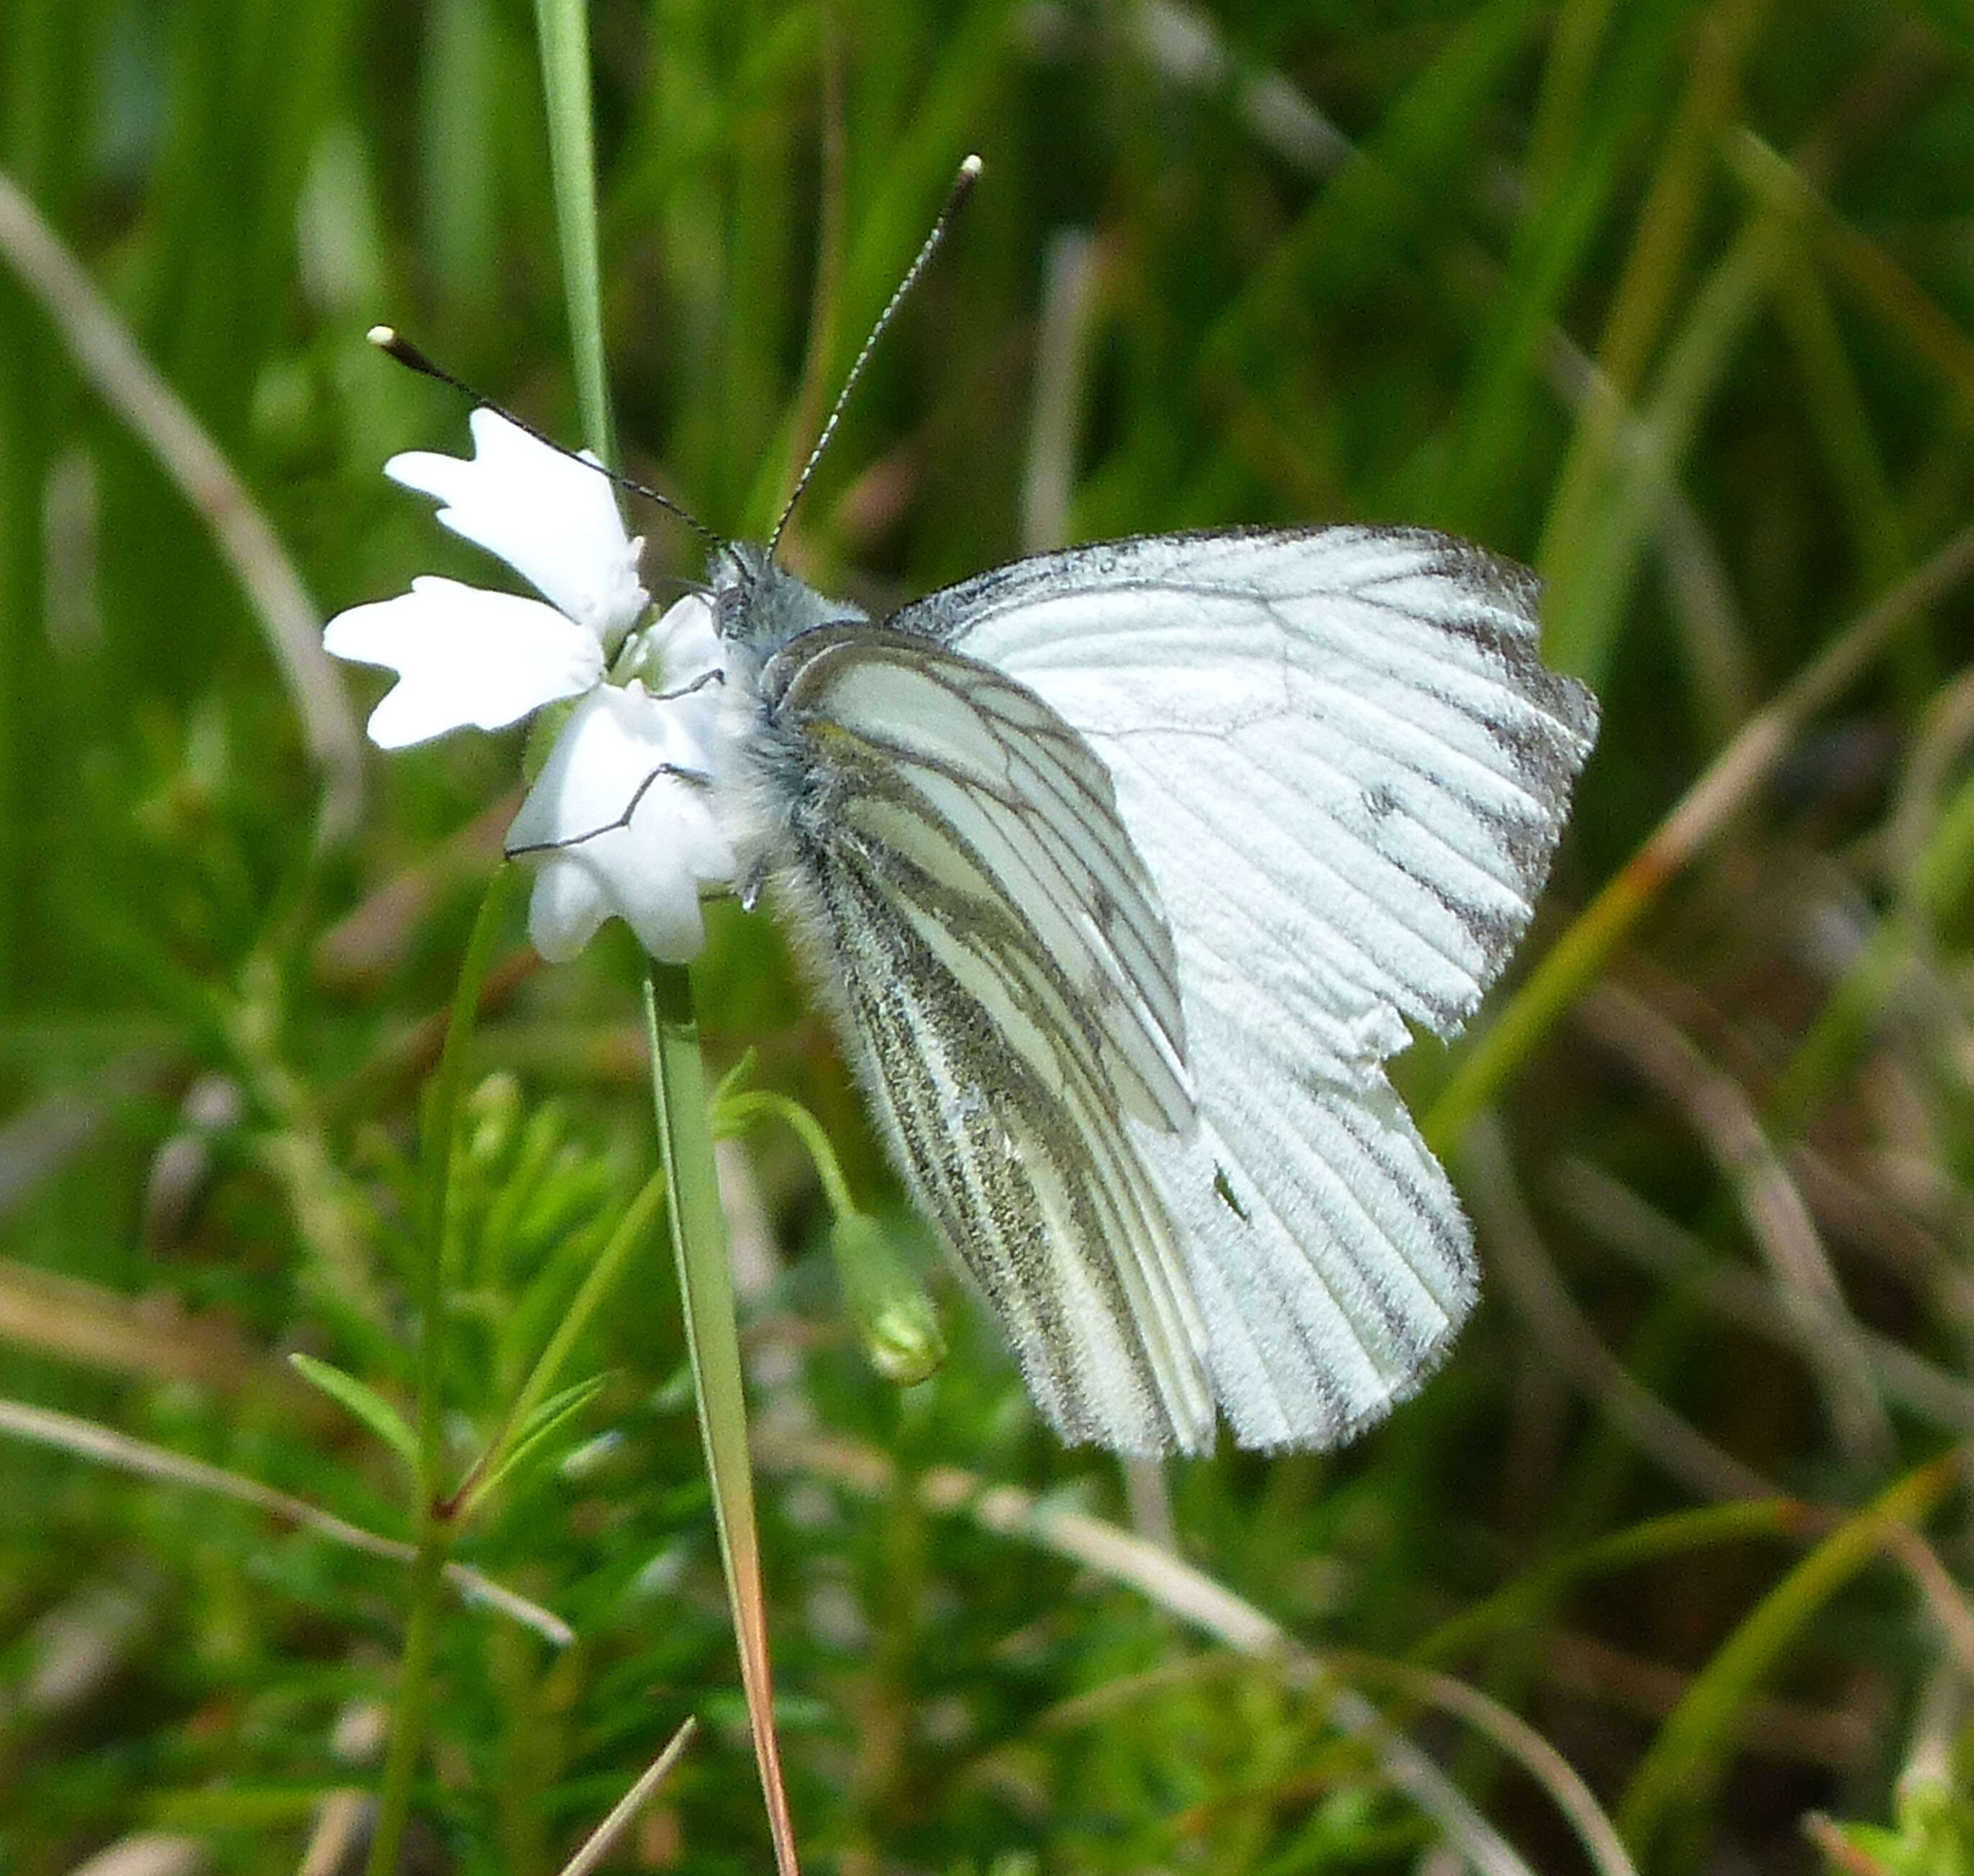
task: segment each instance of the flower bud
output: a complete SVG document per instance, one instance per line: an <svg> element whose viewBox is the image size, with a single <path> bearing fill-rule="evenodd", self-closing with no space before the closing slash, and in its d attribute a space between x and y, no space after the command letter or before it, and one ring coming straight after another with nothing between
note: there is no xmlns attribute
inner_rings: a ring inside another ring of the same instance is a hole
<svg viewBox="0 0 1974 1876"><path fill-rule="evenodd" d="M933 1300L890 1237L877 1220L865 1214L844 1211L831 1227L831 1241L846 1309L855 1324L868 1359L879 1375L902 1387L929 1379L943 1362L947 1351Z"/></svg>

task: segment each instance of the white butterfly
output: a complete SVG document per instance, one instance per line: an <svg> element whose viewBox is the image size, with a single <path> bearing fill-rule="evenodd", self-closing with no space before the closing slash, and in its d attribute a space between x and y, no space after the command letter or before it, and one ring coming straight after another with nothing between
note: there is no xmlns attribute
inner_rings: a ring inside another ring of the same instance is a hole
<svg viewBox="0 0 1974 1876"><path fill-rule="evenodd" d="M1533 577L1460 541L1420 530L1343 527L1144 538L1034 557L930 596L880 623L806 588L758 548L725 550L713 580L733 727L727 777L749 808L743 848L770 875L907 1185L1002 1319L1033 1396L1063 1438L1137 1453L1209 1449L1217 1402L1244 1445L1330 1445L1346 1438L1418 1386L1470 1308L1477 1283L1470 1232L1449 1185L1385 1076L1412 1022L1448 1035L1471 1012L1527 923L1597 724L1592 696L1539 662Z"/></svg>
<svg viewBox="0 0 1974 1876"><path fill-rule="evenodd" d="M1527 923L1598 723L1591 694L1540 663L1533 576L1464 543L1421 530L1353 527L1149 537L1035 556L927 597L880 623L802 585L765 549L716 543L712 585L644 628L636 552L593 472L523 425L480 410L474 462L414 454L386 468L442 500L441 520L528 574L550 604L430 581L330 622L331 651L400 672L371 733L393 747L472 722L490 728L556 699L579 699L509 838L540 864L530 928L546 955L570 956L608 916L626 917L653 954L678 962L698 949L702 888L771 876L907 1185L1002 1317L1033 1395L1063 1437L1141 1454L1211 1447L1217 1402L1244 1445L1327 1446L1346 1439L1417 1386L1470 1309L1477 1284L1470 1232L1452 1191L1384 1074L1415 1023L1450 1035L1471 1012ZM860 353L774 533L778 540L871 352L980 170L974 158ZM372 336L406 365L457 385L394 333Z"/></svg>

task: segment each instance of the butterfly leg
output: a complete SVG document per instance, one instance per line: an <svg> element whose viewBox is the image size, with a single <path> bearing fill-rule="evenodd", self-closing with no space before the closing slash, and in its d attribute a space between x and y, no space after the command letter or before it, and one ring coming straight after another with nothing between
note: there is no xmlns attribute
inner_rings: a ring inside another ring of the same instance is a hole
<svg viewBox="0 0 1974 1876"><path fill-rule="evenodd" d="M503 856L510 861L536 853L562 851L628 827L650 789L661 778L669 776L701 788L711 789L713 778L703 772L667 763L656 766L638 785L622 812L613 819L580 834L553 840L504 847Z"/></svg>

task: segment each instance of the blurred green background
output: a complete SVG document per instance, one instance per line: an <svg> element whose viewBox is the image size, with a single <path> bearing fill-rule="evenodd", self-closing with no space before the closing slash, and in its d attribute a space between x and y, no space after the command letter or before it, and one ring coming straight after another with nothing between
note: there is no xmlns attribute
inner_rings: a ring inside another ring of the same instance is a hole
<svg viewBox="0 0 1974 1876"><path fill-rule="evenodd" d="M1330 5L598 1L592 11L606 324L625 466L723 531L759 530L959 159L987 172L971 208L874 362L789 543L808 576L877 606L1063 539L1237 523L1402 520L1471 535L1549 581L1548 644L1604 700L1605 726L1523 969L1565 933L1586 945L1471 1102L1438 1110L1478 1228L1488 1293L1447 1368L1348 1451L1274 1460L1231 1451L1129 1484L1038 1427L1000 1350L964 1297L947 1295L954 1354L936 1381L901 1397L866 1372L839 1319L813 1173L783 1133L752 1136L730 1169L758 1409L780 1429L762 1517L781 1718L802 1842L813 1867L865 1872L1575 1870L1597 1867L1550 1795L1574 1769L1651 1872L1973 1871L1974 1549L1956 1445L1974 1432L1974 10L1964 0L1334 0ZM402 1402L409 1383L408 1158L456 966L510 812L518 740L464 735L360 769L352 726L379 675L293 663L216 541L240 510L209 480L192 501L77 366L83 316L0 215L0 1876L59 1872L148 1833L161 1872L352 1868L406 1589L399 1567L193 1483L72 1450L77 1420L253 1480L398 1537L404 1487L390 1454L281 1358L333 1360ZM533 15L520 0L4 0L0 163L229 464L292 560L289 625L399 590L414 572L487 575L379 473L406 448L464 448L461 401L367 347L385 319L520 413L575 435ZM585 1343L601 1395L469 1538L464 1558L574 1626L566 1648L476 1605L450 1611L418 1867L553 1871L689 1712L706 1724L612 1867L759 1869L766 1858L667 1260L656 1240ZM653 1160L634 959L619 931L573 968L503 950L477 1066L450 1402L463 1453L484 1436ZM716 1068L759 1050L756 1079L807 1102L916 1256L827 1033L766 920L718 907L697 973ZM1125 1585L916 1489L946 1467L1136 1529L1332 1658L1332 1678L1242 1658L1200 1632L1175 1578ZM1703 775L1696 818L1622 875L1633 925L1573 923ZM1423 1753L1499 1837L1392 1787ZM1472 1039L1414 1051L1400 1078L1427 1113ZM697 572L689 538L654 517L653 585ZM318 845L325 763L355 835Z"/></svg>

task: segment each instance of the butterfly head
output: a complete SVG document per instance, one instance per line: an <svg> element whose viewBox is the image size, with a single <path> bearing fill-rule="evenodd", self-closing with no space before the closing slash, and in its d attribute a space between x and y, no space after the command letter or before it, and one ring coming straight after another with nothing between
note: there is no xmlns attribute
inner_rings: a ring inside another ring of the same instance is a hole
<svg viewBox="0 0 1974 1876"><path fill-rule="evenodd" d="M779 566L766 548L753 543L725 545L716 556L710 579L717 631L729 645L746 648L765 660L799 635L825 625L867 622L867 614L851 602L821 595Z"/></svg>

